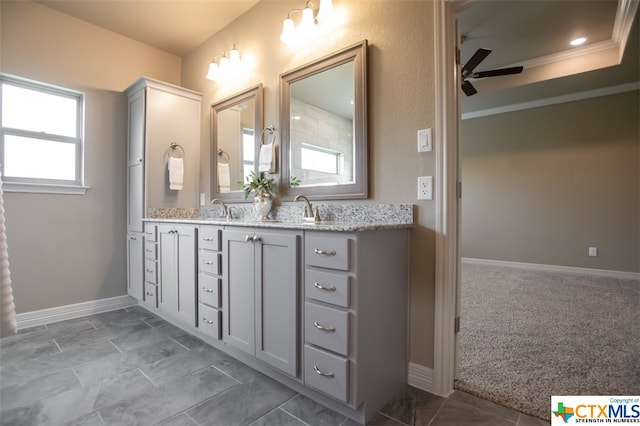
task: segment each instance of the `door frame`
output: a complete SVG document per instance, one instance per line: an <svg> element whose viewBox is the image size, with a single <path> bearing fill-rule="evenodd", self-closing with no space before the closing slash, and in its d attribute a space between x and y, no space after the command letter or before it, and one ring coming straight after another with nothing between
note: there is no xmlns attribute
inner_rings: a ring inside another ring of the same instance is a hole
<svg viewBox="0 0 640 426"><path fill-rule="evenodd" d="M465 3L454 0L436 0L434 7L436 106L436 134L435 138L437 150L436 157L435 199L436 203L435 302L434 311L434 362L432 392L438 395L446 396L453 392L453 387L456 371L456 341L455 324L457 297L457 287L459 276L459 185L460 177L459 154L459 137L458 132L460 119L457 63L456 10L455 4Z"/></svg>

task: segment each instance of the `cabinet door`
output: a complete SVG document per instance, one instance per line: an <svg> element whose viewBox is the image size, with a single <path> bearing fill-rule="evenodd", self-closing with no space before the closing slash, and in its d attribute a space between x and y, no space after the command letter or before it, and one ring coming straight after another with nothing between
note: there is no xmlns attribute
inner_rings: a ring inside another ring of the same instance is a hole
<svg viewBox="0 0 640 426"><path fill-rule="evenodd" d="M191 226L169 225L158 225L158 235L160 254L159 261L160 279L160 285L159 308L168 314L185 322L195 326L196 316L196 268L195 255L196 247L195 228Z"/></svg>
<svg viewBox="0 0 640 426"><path fill-rule="evenodd" d="M127 289L129 295L137 299L139 302L143 300L143 273L144 269L143 234L139 233L128 233L127 238L127 278L128 282Z"/></svg>
<svg viewBox="0 0 640 426"><path fill-rule="evenodd" d="M255 355L255 337L254 328L255 320L254 293L255 272L254 268L255 256L255 243L247 237L254 235L244 231L225 231L223 233L223 249L226 255L223 270L224 281L223 290L223 311L226 318L223 322L225 343L241 350L251 355Z"/></svg>
<svg viewBox="0 0 640 426"><path fill-rule="evenodd" d="M259 238L256 242L256 291L255 295L256 317L256 357L290 375L296 377L298 373L297 353L298 341L298 318L297 313L299 285L299 238L296 234L264 233L257 233Z"/></svg>
<svg viewBox="0 0 640 426"><path fill-rule="evenodd" d="M127 177L127 227L128 231L142 232L144 212L144 135L145 113L144 115L145 102L144 91L140 91L129 99L128 147L127 166L128 164Z"/></svg>

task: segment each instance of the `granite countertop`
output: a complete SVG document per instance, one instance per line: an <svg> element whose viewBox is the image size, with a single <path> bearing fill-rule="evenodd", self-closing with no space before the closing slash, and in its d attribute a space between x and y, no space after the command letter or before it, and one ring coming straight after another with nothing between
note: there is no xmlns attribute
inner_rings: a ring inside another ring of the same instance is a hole
<svg viewBox="0 0 640 426"><path fill-rule="evenodd" d="M204 225L233 226L267 228L290 229L328 231L351 232L374 231L396 229L413 228L413 223L399 221L351 222L336 221L306 222L299 220L261 220L244 218L240 219L222 219L200 218L145 218L144 222L169 223L184 223Z"/></svg>

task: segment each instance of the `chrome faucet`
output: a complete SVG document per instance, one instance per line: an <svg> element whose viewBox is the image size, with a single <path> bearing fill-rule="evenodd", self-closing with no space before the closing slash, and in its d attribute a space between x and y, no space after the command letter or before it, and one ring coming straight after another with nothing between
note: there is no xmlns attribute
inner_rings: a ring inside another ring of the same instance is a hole
<svg viewBox="0 0 640 426"><path fill-rule="evenodd" d="M229 210L222 200L218 199L212 199L211 204L219 203L221 205L222 209L221 217L224 218L229 219L227 220L232 219L230 208Z"/></svg>
<svg viewBox="0 0 640 426"><path fill-rule="evenodd" d="M314 220L314 217L313 208L307 197L301 194L299 194L294 198L294 202L299 200L301 199L305 202L304 219L307 220Z"/></svg>

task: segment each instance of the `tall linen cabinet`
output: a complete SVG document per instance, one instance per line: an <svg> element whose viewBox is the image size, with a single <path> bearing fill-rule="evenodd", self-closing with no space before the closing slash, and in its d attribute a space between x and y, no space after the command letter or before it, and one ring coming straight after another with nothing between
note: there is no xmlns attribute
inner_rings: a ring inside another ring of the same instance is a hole
<svg viewBox="0 0 640 426"><path fill-rule="evenodd" d="M144 278L145 259L144 228L143 220L146 216L148 208L195 208L198 204L198 178L199 173L201 94L181 87L148 78L142 77L125 90L128 101L127 202L127 240L128 294L141 301L145 299ZM167 166L170 155L183 158L184 172L182 190L170 190ZM177 144L175 149L171 148L172 143Z"/></svg>

